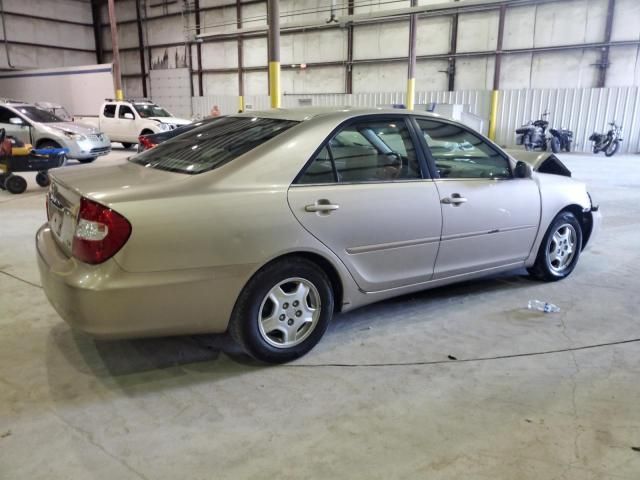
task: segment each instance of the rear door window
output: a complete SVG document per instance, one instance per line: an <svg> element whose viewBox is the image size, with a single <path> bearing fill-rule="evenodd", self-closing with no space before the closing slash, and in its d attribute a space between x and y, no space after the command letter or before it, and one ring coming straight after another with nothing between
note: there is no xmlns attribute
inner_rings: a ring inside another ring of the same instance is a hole
<svg viewBox="0 0 640 480"><path fill-rule="evenodd" d="M250 151L294 126L299 122L286 120L252 117L226 117L192 130L131 158L131 162L157 169L189 174L197 174L215 169Z"/></svg>
<svg viewBox="0 0 640 480"><path fill-rule="evenodd" d="M297 181L302 184L383 182L409 180L421 178L421 173L414 145L405 119L362 121L350 124L337 133L318 154Z"/></svg>

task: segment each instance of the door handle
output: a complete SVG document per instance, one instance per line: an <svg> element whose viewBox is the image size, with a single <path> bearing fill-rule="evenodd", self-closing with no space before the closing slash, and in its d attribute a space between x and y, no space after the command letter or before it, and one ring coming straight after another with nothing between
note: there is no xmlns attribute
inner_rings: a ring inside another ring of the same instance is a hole
<svg viewBox="0 0 640 480"><path fill-rule="evenodd" d="M339 205L330 203L329 200L321 199L314 204L306 205L304 210L308 212L323 213L328 214L334 211L339 209Z"/></svg>
<svg viewBox="0 0 640 480"><path fill-rule="evenodd" d="M441 203L446 204L452 204L456 206L460 204L466 203L468 200L458 194L454 194L450 197L446 197L441 200Z"/></svg>

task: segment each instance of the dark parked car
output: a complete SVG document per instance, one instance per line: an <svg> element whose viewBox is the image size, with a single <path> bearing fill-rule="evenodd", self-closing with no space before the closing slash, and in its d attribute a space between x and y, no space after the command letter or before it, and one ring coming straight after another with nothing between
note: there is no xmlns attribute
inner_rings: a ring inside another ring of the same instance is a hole
<svg viewBox="0 0 640 480"><path fill-rule="evenodd" d="M181 134L189 131L200 126L208 124L223 117L220 116L216 117L210 117L174 129L153 134L141 135L138 138L139 141L138 146L138 153L154 147L159 144L164 142Z"/></svg>

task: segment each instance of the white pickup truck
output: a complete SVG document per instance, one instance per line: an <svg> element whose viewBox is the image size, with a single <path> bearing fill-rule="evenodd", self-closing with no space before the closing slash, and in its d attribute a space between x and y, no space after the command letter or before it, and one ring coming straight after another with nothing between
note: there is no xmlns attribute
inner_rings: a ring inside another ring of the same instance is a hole
<svg viewBox="0 0 640 480"><path fill-rule="evenodd" d="M138 142L138 136L171 130L183 125L191 123L191 121L174 117L165 109L149 101L117 101L108 99L102 106L98 117L75 117L75 122L91 125L106 133L112 141L119 142L127 149Z"/></svg>

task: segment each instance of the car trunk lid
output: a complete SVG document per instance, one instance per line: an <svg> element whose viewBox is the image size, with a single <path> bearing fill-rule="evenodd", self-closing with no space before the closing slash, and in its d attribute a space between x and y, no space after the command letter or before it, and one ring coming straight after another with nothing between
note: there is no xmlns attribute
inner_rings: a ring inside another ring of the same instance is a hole
<svg viewBox="0 0 640 480"><path fill-rule="evenodd" d="M51 184L47 198L47 206L50 226L57 242L63 251L70 256L82 197L90 199L105 206L118 210L117 204L137 200L155 198L169 194L181 185L183 181L188 180L190 176L148 168L127 162L122 164L104 167L92 166L85 166L57 169L50 172Z"/></svg>

